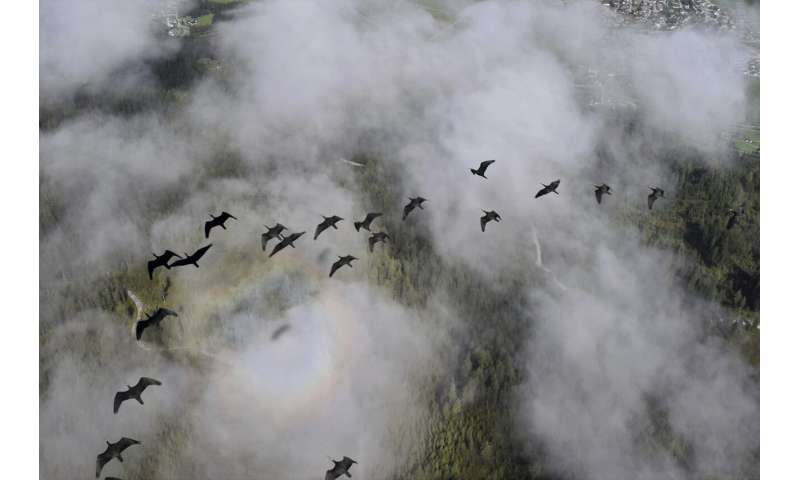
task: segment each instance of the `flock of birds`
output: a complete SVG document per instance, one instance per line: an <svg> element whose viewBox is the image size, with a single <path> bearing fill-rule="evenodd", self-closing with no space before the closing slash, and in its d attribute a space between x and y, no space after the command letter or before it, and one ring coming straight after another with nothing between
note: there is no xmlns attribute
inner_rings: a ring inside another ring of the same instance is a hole
<svg viewBox="0 0 800 480"><path fill-rule="evenodd" d="M208 243L191 254L185 253L181 256L168 249L162 255L152 254L155 258L147 262L148 276L153 280L153 274L160 266L169 269L191 265L199 268L198 262L213 245ZM271 227L264 225L267 231L261 234L261 250L265 251L270 241L274 239L278 241L269 255L270 258L287 247L295 248L294 242L304 235L305 231L289 233L284 225L277 223ZM121 453L129 447L140 444L139 441L123 436L117 443L107 443L106 450L97 456L96 475L99 479L102 468L110 461L115 458L122 462ZM134 399L143 404L141 396L147 387L161 385L161 381L143 376L136 385L115 394L113 410L115 415L124 401ZM372 223L384 214L370 211L362 221L354 221L354 227L357 232L364 230L370 233L368 240L368 248L371 253L376 243L385 243L391 239L385 231L371 231ZM136 340L140 341L145 330L151 327L158 327L165 318L179 315L172 310L161 307L136 323L135 332ZM342 475L350 476L349 469L358 462L344 455L341 461L331 460L335 465L326 471L325 480L334 480ZM224 210L219 216L212 216L204 225L204 233L207 240L215 227L226 229L225 222L238 219ZM337 223L345 219L336 215L323 216L323 221L315 228L314 241L328 228L338 229ZM403 221L416 209L424 210L423 203L428 200L420 196L409 198L409 203L404 206L402 216ZM349 254L338 258L331 267L329 277L331 277L343 266L353 267L352 262L359 259ZM558 195L559 179L543 185L535 195L535 199L551 193ZM497 212L483 210L483 214L480 218L481 231L485 231L487 223L494 221L498 222L502 219ZM595 186L596 203L601 204L604 195L612 195L612 188L605 183ZM664 197L664 190L658 187L649 187L651 191L647 198L648 209L652 209L656 199ZM744 205L730 210L727 228L732 228L744 212ZM480 163L478 169L470 169L472 174L486 179L485 172L496 160L487 160ZM113 476L104 480L119 480ZM170 262L176 256L177 260Z"/></svg>

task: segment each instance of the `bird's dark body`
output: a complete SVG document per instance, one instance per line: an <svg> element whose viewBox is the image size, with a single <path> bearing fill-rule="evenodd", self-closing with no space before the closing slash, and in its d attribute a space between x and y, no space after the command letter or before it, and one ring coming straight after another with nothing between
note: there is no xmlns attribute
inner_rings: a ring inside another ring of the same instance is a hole
<svg viewBox="0 0 800 480"><path fill-rule="evenodd" d="M560 183L560 179L558 179L547 185L542 184L544 188L541 189L536 193L535 198L538 198L549 193L554 193L558 195L557 189Z"/></svg>
<svg viewBox="0 0 800 480"><path fill-rule="evenodd" d="M161 385L162 383L158 380L147 377L141 377L139 381L133 387L129 386L127 391L117 392L114 399L114 406L113 410L114 414L117 414L121 404L125 401L131 399L136 399L140 404L144 404L141 395L146 388L151 385Z"/></svg>
<svg viewBox="0 0 800 480"><path fill-rule="evenodd" d="M485 232L485 228L487 223L491 221L500 222L501 218L499 214L495 211L483 211L484 213L480 220L481 230Z"/></svg>
<svg viewBox="0 0 800 480"><path fill-rule="evenodd" d="M372 252L376 243L385 243L386 241L391 239L387 233L383 232L376 232L371 235L368 240L369 251Z"/></svg>
<svg viewBox="0 0 800 480"><path fill-rule="evenodd" d="M261 241L262 251L265 251L267 245L269 241L273 238L277 238L282 241L283 237L282 232L287 228L278 222L274 227L269 227L265 225L265 228L267 228L267 232L261 234Z"/></svg>
<svg viewBox="0 0 800 480"><path fill-rule="evenodd" d="M405 206L403 211L402 220L405 220L406 218L415 208L424 209L422 204L428 200L422 197L417 197L413 198L409 197L410 202Z"/></svg>
<svg viewBox="0 0 800 480"><path fill-rule="evenodd" d="M658 198L664 198L664 190L658 187L649 187L651 192L648 196L648 209L652 210L653 206L655 202Z"/></svg>
<svg viewBox="0 0 800 480"><path fill-rule="evenodd" d="M485 173L488 167L496 161L494 160L488 160L481 162L478 169L470 169L471 173L478 176L482 177L486 179Z"/></svg>
<svg viewBox="0 0 800 480"><path fill-rule="evenodd" d="M114 458L117 458L121 463L123 460L121 453L131 446L140 444L139 441L126 437L122 437L118 442L111 444L113 443L106 442L107 446L106 450L97 456L96 467L96 478L99 478L102 468L110 461Z"/></svg>
<svg viewBox="0 0 800 480"><path fill-rule="evenodd" d="M334 467L326 471L325 480L334 480L343 475L347 476L348 478L351 477L349 470L353 464L357 464L356 461L346 456L344 456L341 461L332 460Z"/></svg>
<svg viewBox="0 0 800 480"><path fill-rule="evenodd" d="M600 185L595 185L595 195L597 203L601 204L603 195L611 195L611 187L604 183Z"/></svg>
<svg viewBox="0 0 800 480"><path fill-rule="evenodd" d="M212 246L214 244L209 244L199 249L190 255L186 254L185 258L180 259L170 264L168 268L173 268L182 266L193 265L197 268L199 268L198 262Z"/></svg>
<svg viewBox="0 0 800 480"><path fill-rule="evenodd" d="M383 213L375 212L373 213L368 213L363 221L359 222L357 221L353 223L357 232L362 228L368 231L372 231L370 229L371 222L382 215Z"/></svg>
<svg viewBox="0 0 800 480"><path fill-rule="evenodd" d="M336 223L344 219L335 215L334 215L330 217L324 217L323 215L324 220L317 226L315 231L314 240L316 240L320 234L328 228L333 227L334 229L338 229Z"/></svg>
<svg viewBox="0 0 800 480"><path fill-rule="evenodd" d="M156 312L144 319L136 323L136 339L140 340L144 330L152 326L159 326L161 321L168 316L178 316L176 312L165 308L159 308Z"/></svg>
<svg viewBox="0 0 800 480"><path fill-rule="evenodd" d="M226 230L225 223L228 219L232 219L237 220L236 217L227 212L223 211L219 216L215 217L212 215L209 216L213 219L205 222L204 228L205 238L209 238L210 231L215 227L219 226Z"/></svg>
<svg viewBox="0 0 800 480"><path fill-rule="evenodd" d="M272 252L270 253L269 257L271 257L280 251L288 246L294 247L294 242L302 236L302 235L307 232L303 231L303 232L294 233L284 237L274 248Z"/></svg>
<svg viewBox="0 0 800 480"><path fill-rule="evenodd" d="M181 256L167 249L162 255L157 255L153 253L155 259L148 261L147 265L149 277L152 281L153 276L153 272L159 267L164 267L168 269L171 267L168 264L169 260L173 257L181 258Z"/></svg>
<svg viewBox="0 0 800 480"><path fill-rule="evenodd" d="M346 256L340 256L338 260L333 264L330 272L329 277L332 277L337 270L343 266L346 265L352 268L351 262L358 259L350 254Z"/></svg>

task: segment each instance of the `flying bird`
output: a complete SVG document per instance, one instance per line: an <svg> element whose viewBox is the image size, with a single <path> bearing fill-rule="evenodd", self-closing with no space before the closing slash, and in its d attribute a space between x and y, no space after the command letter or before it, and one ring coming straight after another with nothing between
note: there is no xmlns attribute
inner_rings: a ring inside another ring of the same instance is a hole
<svg viewBox="0 0 800 480"><path fill-rule="evenodd" d="M611 187L604 183L600 185L595 185L595 196L598 204L601 204L603 194L611 195Z"/></svg>
<svg viewBox="0 0 800 480"><path fill-rule="evenodd" d="M476 169L470 169L470 170L473 175L477 175L481 177L486 178L485 173L488 167L496 161L494 160L487 160L482 162L481 162L479 167L476 171Z"/></svg>
<svg viewBox="0 0 800 480"><path fill-rule="evenodd" d="M261 234L261 241L262 251L265 251L267 243L273 238L283 239L282 231L287 228L278 222L274 227L270 227L266 225L263 227L267 228L267 232Z"/></svg>
<svg viewBox="0 0 800 480"><path fill-rule="evenodd" d="M420 197L413 198L409 197L410 202L405 206L403 211L402 220L405 220L408 215L416 208L424 209L422 205L427 199Z"/></svg>
<svg viewBox="0 0 800 480"><path fill-rule="evenodd" d="M99 478L102 468L110 461L114 458L117 458L121 463L123 460L121 453L131 446L140 444L139 441L127 437L123 437L117 442L112 444L107 441L106 440L107 446L106 450L97 456L96 467L96 478Z"/></svg>
<svg viewBox="0 0 800 480"><path fill-rule="evenodd" d="M549 193L554 193L558 195L557 189L560 183L560 179L558 179L547 185L542 184L544 188L541 189L536 193L535 198L538 198Z"/></svg>
<svg viewBox="0 0 800 480"><path fill-rule="evenodd" d="M344 455L341 461L332 460L334 467L326 471L325 480L333 480L345 474L348 478L351 477L349 470L353 464L357 464L358 462Z"/></svg>
<svg viewBox="0 0 800 480"><path fill-rule="evenodd" d="M664 198L664 190L658 187L649 187L651 192L648 196L648 209L652 209L653 205L657 198Z"/></svg>
<svg viewBox="0 0 800 480"><path fill-rule="evenodd" d="M288 246L295 248L294 242L302 236L302 235L307 232L303 231L304 232L294 233L284 237L274 248L268 257L271 257L281 250Z"/></svg>
<svg viewBox="0 0 800 480"><path fill-rule="evenodd" d="M140 340L144 330L151 326L160 326L161 321L165 319L168 316L178 316L177 312L164 308L158 308L155 312L144 319L136 323L136 339Z"/></svg>
<svg viewBox="0 0 800 480"><path fill-rule="evenodd" d="M173 257L183 258L181 256L169 250L165 250L165 251L162 255L152 254L156 259L148 261L147 265L149 277L152 281L153 276L153 272L159 267L166 267L168 270L170 267L167 262Z"/></svg>
<svg viewBox="0 0 800 480"><path fill-rule="evenodd" d="M276 340L286 332L290 329L290 325L286 324L284 324L275 330L271 336L271 340L275 341Z"/></svg>
<svg viewBox="0 0 800 480"><path fill-rule="evenodd" d="M745 211L745 205L743 204L737 208L739 209L728 209L729 218L727 222L726 229L729 230L733 228L739 221L739 217L744 215Z"/></svg>
<svg viewBox="0 0 800 480"><path fill-rule="evenodd" d="M193 265L198 268L199 268L198 262L212 246L214 244L209 244L199 249L190 255L184 252L185 258L178 259L167 267L172 268L189 265Z"/></svg>
<svg viewBox="0 0 800 480"><path fill-rule="evenodd" d="M376 243L386 243L386 241L391 239L387 233L383 232L376 232L371 235L368 240L369 247L369 251L372 252Z"/></svg>
<svg viewBox="0 0 800 480"><path fill-rule="evenodd" d="M327 217L323 216L324 220L317 226L315 231L314 240L316 240L320 234L328 228L332 226L335 230L339 228L335 226L337 222L344 219L335 215L330 216L332 217Z"/></svg>
<svg viewBox="0 0 800 480"><path fill-rule="evenodd" d="M114 407L113 412L117 415L120 405L125 401L131 399L136 399L140 404L144 404L141 395L146 388L151 385L162 385L161 381L147 377L141 377L135 386L127 385L128 390L126 391L117 392L114 398Z"/></svg>
<svg viewBox="0 0 800 480"><path fill-rule="evenodd" d="M358 232L362 227L368 231L372 231L370 229L371 222L382 215L382 213L368 213L363 221L359 222L358 221L354 222L355 228Z"/></svg>
<svg viewBox="0 0 800 480"><path fill-rule="evenodd" d="M205 234L205 238L209 238L210 230L217 226L220 226L224 229L226 229L225 222L229 219L239 220L228 212L223 211L219 216L215 217L210 214L211 220L205 222L204 230Z"/></svg>
<svg viewBox="0 0 800 480"><path fill-rule="evenodd" d="M333 264L330 272L329 277L332 277L337 270L343 266L346 265L352 268L351 262L358 259L358 258L351 255L345 256L339 256L339 260L338 260Z"/></svg>
<svg viewBox="0 0 800 480"><path fill-rule="evenodd" d="M493 221L500 222L501 218L499 214L495 211L487 211L483 210L484 214L480 219L481 230L485 232L485 227L488 222Z"/></svg>

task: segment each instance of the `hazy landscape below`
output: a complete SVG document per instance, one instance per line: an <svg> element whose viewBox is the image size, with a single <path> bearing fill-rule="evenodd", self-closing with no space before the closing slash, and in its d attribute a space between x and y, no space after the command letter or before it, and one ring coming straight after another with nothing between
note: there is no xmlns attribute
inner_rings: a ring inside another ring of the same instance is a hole
<svg viewBox="0 0 800 480"><path fill-rule="evenodd" d="M354 479L751 479L759 477L759 1L579 0L488 1L138 0L111 5L97 0L40 2L40 419L40 478L93 478L97 454L124 435L142 442L105 466L101 475L130 479L319 479L343 454L358 461L350 470ZM150 280L146 262L168 249L184 255L212 243L199 265L157 270ZM261 233L277 222L305 236L272 257L261 249ZM113 396L144 376L162 380L143 394L144 406L129 400L114 415ZM370 227L392 238L369 252L369 233L352 226L368 212L383 212ZM135 323L161 306L177 312L135 340ZM236 216L204 238L203 223L224 210ZM315 226L334 213L345 220L313 239ZM329 276L332 262L349 253L359 259ZM403 206L418 195L428 200L402 221ZM481 231L480 216L495 209L503 219ZM533 198L538 189L558 178L558 193ZM483 179L469 172L486 159L495 159ZM604 182L613 189L598 205L593 190ZM652 185L666 192L649 210L647 200Z"/></svg>

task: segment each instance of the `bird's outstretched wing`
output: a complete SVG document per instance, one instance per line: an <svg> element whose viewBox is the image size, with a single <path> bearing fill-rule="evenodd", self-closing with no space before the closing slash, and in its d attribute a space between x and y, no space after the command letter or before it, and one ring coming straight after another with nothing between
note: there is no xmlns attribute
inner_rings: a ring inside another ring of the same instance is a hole
<svg viewBox="0 0 800 480"><path fill-rule="evenodd" d="M655 201L657 197L655 192L654 192L649 195L648 196L648 209L650 209L651 210Z"/></svg>
<svg viewBox="0 0 800 480"><path fill-rule="evenodd" d="M408 215L414 208L414 203L412 202L405 206L403 211L402 220L406 220L405 219Z"/></svg>
<svg viewBox="0 0 800 480"><path fill-rule="evenodd" d="M138 321L136 325L136 337L137 341L141 339L144 330L150 326L154 321L151 317Z"/></svg>
<svg viewBox="0 0 800 480"><path fill-rule="evenodd" d="M149 278L152 280L153 278L153 273L155 269L159 266L161 266L161 261L160 263L158 259L154 259L147 262L147 266Z"/></svg>
<svg viewBox="0 0 800 480"><path fill-rule="evenodd" d="M130 397L129 393L127 391L125 392L118 392L115 394L114 401L114 406L113 410L114 414L117 414L121 403L129 399Z"/></svg>
<svg viewBox="0 0 800 480"><path fill-rule="evenodd" d="M261 245L262 251L265 251L269 238L268 233L262 233L261 238Z"/></svg>
<svg viewBox="0 0 800 480"><path fill-rule="evenodd" d="M548 193L549 189L549 187L545 187L541 189L536 193L535 198L538 198L547 193Z"/></svg>
<svg viewBox="0 0 800 480"><path fill-rule="evenodd" d="M602 191L599 187L595 191L595 195L597 203L600 204L601 204L603 192Z"/></svg>
<svg viewBox="0 0 800 480"><path fill-rule="evenodd" d="M481 162L481 163L479 167L479 171L481 174L485 173L488 167L496 161L494 160L488 160Z"/></svg>
<svg viewBox="0 0 800 480"><path fill-rule="evenodd" d="M215 225L215 220L210 220L205 222L204 227L205 238L209 238L209 234L211 230Z"/></svg>
<svg viewBox="0 0 800 480"><path fill-rule="evenodd" d="M167 308L161 307L155 312L154 317L157 317L161 319L168 316L176 316L177 318L178 314L174 311Z"/></svg>
<svg viewBox="0 0 800 480"><path fill-rule="evenodd" d="M381 214L383 213L374 212L372 213L368 213L366 217L366 222L369 223L370 223L375 219L383 215Z"/></svg>
<svg viewBox="0 0 800 480"><path fill-rule="evenodd" d="M324 221L318 225L315 230L314 240L316 240L321 233L328 227L327 221Z"/></svg>
<svg viewBox="0 0 800 480"><path fill-rule="evenodd" d="M375 243L378 241L376 237L372 236L368 239L368 243L369 251L372 252L373 252Z"/></svg>
<svg viewBox="0 0 800 480"><path fill-rule="evenodd" d="M484 233L486 224L489 222L489 215L485 215L480 218L481 229Z"/></svg>
<svg viewBox="0 0 800 480"><path fill-rule="evenodd" d="M99 478L101 472L103 468L113 457L110 451L110 445L105 451L97 456L96 465L96 478Z"/></svg>
<svg viewBox="0 0 800 480"><path fill-rule="evenodd" d="M329 277L332 277L335 272L343 265L343 261L341 260L335 261L331 268L330 272Z"/></svg>
<svg viewBox="0 0 800 480"><path fill-rule="evenodd" d="M162 381L148 377L141 377L137 384L133 388L137 389L141 388L143 390L148 386L154 385L159 386L157 385L162 385Z"/></svg>
<svg viewBox="0 0 800 480"><path fill-rule="evenodd" d="M214 244L209 244L207 245L202 247L194 252L191 256L194 260L194 262L196 262L202 258L213 245Z"/></svg>
<svg viewBox="0 0 800 480"><path fill-rule="evenodd" d="M326 471L325 480L334 480L337 478L335 472L335 468L333 468Z"/></svg>
<svg viewBox="0 0 800 480"><path fill-rule="evenodd" d="M289 243L287 239L285 239L285 240L278 243L273 249L269 256L270 257L271 257L286 247Z"/></svg>
<svg viewBox="0 0 800 480"><path fill-rule="evenodd" d="M114 445L119 453L123 452L123 451L131 446L140 444L140 442L134 439L126 437L123 437Z"/></svg>

